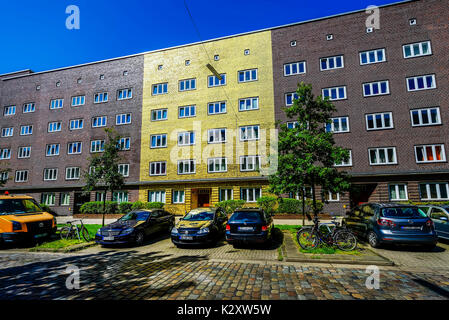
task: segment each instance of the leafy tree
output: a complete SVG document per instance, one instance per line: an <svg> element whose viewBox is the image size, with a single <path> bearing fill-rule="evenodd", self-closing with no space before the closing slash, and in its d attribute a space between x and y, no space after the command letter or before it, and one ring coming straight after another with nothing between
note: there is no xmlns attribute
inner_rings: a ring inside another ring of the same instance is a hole
<svg viewBox="0 0 449 320"><path fill-rule="evenodd" d="M285 193L301 193L304 207L305 187L312 187L312 210L316 217L320 210L317 202L315 187L320 185L323 191L340 192L348 190L350 186L349 177L346 173L335 169L334 164L349 160L349 151L335 145L332 132L326 132L326 125L331 123L331 117L336 108L328 99L321 96L315 97L312 92L312 86L301 82L296 91L298 98L293 100L293 105L283 109L288 119L296 121L295 128L287 128L287 125L278 123L279 133L279 144L278 169L276 173L270 176L270 192L278 195Z"/></svg>
<svg viewBox="0 0 449 320"><path fill-rule="evenodd" d="M124 184L124 178L117 168L121 158L119 143L121 137L114 129L106 128L105 131L107 134L107 140L104 145L104 152L89 159L89 167L84 173L84 179L87 184L83 187L85 194L98 189L104 191L103 204L103 216L102 225L104 226L106 207L106 197L108 190L112 194L114 190L120 190Z"/></svg>
<svg viewBox="0 0 449 320"><path fill-rule="evenodd" d="M5 174L8 173L12 171L10 168L2 167L4 168L0 168L0 177L2 177L4 173ZM7 183L8 179L2 179L0 178L0 187L2 187Z"/></svg>

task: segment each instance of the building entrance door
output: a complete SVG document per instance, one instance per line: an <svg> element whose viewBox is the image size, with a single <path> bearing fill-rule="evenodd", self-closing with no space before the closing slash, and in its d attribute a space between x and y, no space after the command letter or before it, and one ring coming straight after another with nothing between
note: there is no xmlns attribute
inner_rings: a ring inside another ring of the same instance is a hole
<svg viewBox="0 0 449 320"><path fill-rule="evenodd" d="M74 203L73 214L77 214L80 213L80 207L85 203L90 201L90 196L89 194L85 195L84 196L82 192L75 192L74 195Z"/></svg>
<svg viewBox="0 0 449 320"><path fill-rule="evenodd" d="M351 187L350 192L350 196L351 208L352 208L359 205L363 203L369 202L369 200L372 194L376 188L378 184L353 184Z"/></svg>

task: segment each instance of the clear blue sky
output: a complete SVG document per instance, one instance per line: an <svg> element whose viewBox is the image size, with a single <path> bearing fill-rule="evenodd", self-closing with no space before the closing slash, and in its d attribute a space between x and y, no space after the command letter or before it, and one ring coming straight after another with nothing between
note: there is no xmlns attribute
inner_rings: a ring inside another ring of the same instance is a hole
<svg viewBox="0 0 449 320"><path fill-rule="evenodd" d="M127 55L199 41L198 35L190 20L184 5L184 0L128 0L124 1L102 0L1 0L0 9L0 33L1 39L0 62L0 74L29 68L35 71L40 71ZM369 5L379 5L396 2L397 0L238 0L215 1L196 0L186 0L203 40L266 28L365 8ZM68 5L77 5L80 9L80 30L67 30L64 24L68 16L65 12Z"/></svg>

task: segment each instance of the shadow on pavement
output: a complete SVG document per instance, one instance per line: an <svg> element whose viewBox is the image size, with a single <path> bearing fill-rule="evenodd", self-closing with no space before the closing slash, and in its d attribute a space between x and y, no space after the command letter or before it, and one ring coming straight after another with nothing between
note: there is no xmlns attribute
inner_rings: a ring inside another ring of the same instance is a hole
<svg viewBox="0 0 449 320"><path fill-rule="evenodd" d="M279 248L282 244L284 239L284 235L282 231L281 230L277 228L273 228L272 233L272 238L266 243L257 244L246 243L238 244L234 244L234 248L243 249L249 249L268 250L274 250Z"/></svg>

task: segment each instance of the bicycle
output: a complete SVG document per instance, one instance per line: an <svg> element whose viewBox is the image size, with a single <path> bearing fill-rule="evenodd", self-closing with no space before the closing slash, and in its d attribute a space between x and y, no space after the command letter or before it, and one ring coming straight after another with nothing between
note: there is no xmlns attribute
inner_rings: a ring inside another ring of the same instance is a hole
<svg viewBox="0 0 449 320"><path fill-rule="evenodd" d="M61 239L65 240L70 239L74 239L78 238L78 240L81 240L80 234L82 236L85 241L90 241L90 236L88 231L81 220L76 220L72 221L67 221L68 226L61 227L60 234ZM73 224L78 221L79 221L81 225L80 228L77 224Z"/></svg>
<svg viewBox="0 0 449 320"><path fill-rule="evenodd" d="M319 223L318 216L313 218L314 225L311 227L305 227L300 229L297 233L297 240L300 246L305 250L310 250L316 248L322 244L333 245L337 246L341 251L349 251L354 250L357 246L357 239L351 231L346 228L346 226L340 226L335 217L334 216L331 223ZM326 226L328 231L326 234L320 231L320 226ZM335 225L332 229L328 226Z"/></svg>

